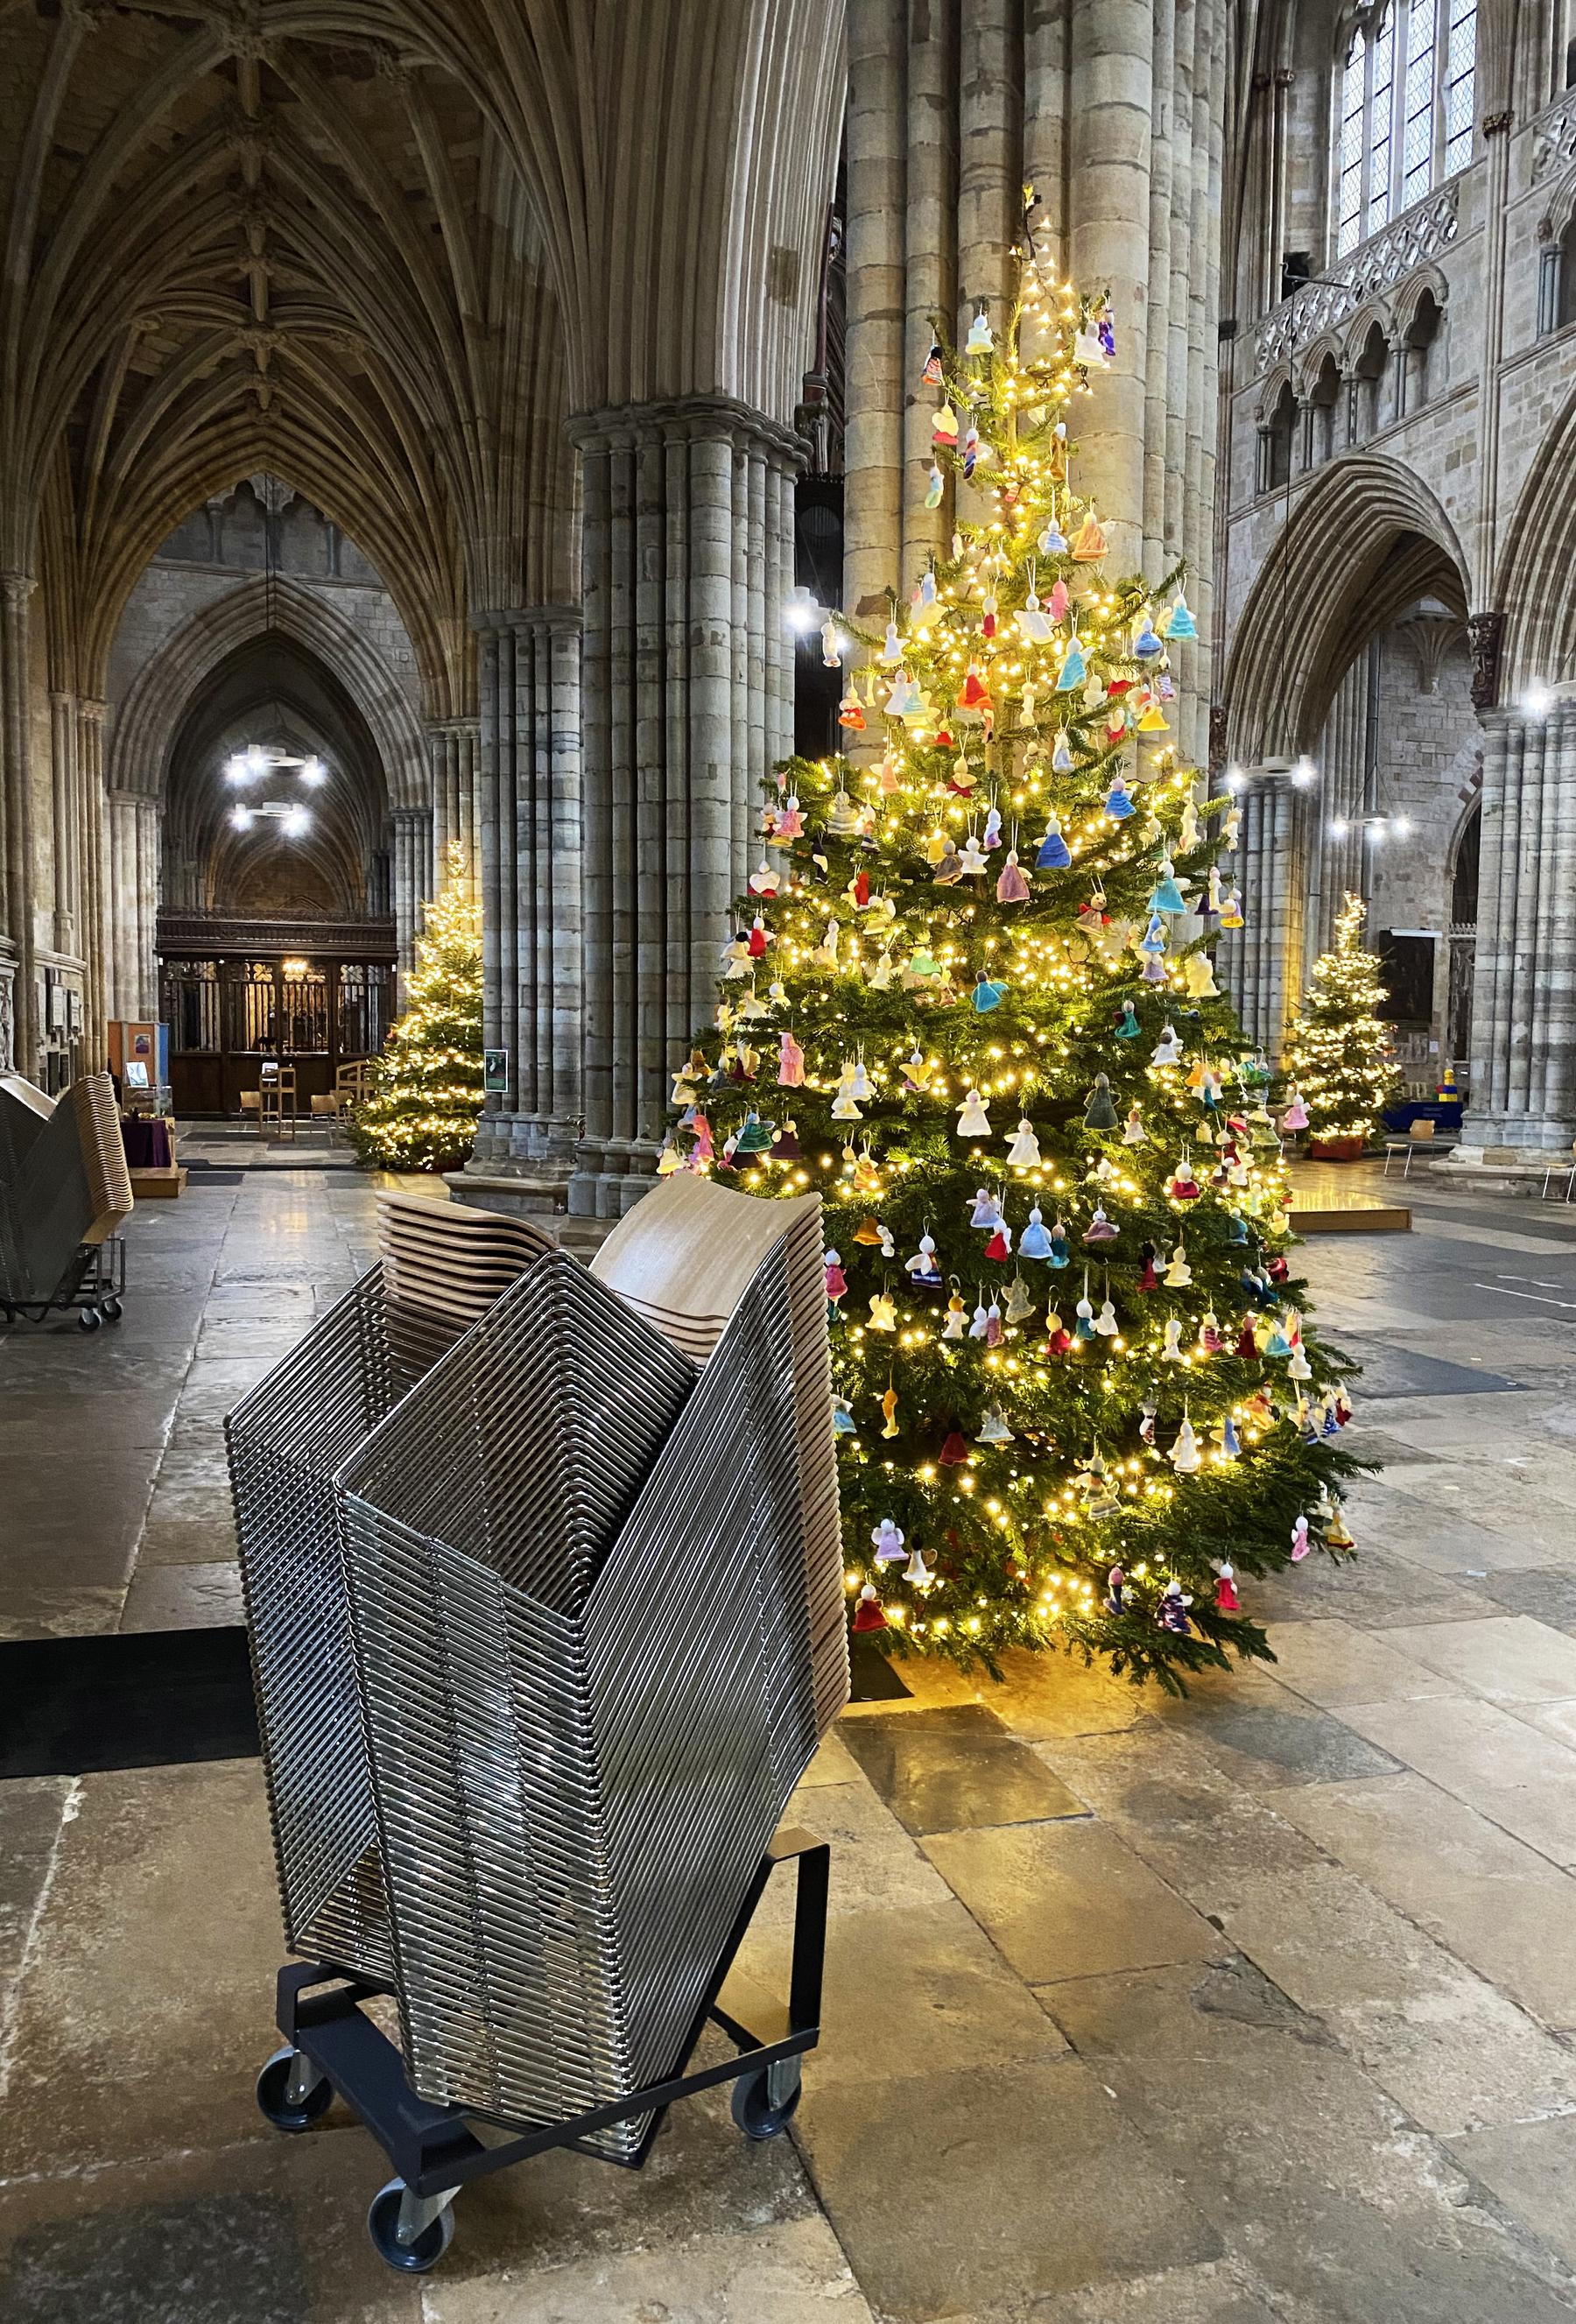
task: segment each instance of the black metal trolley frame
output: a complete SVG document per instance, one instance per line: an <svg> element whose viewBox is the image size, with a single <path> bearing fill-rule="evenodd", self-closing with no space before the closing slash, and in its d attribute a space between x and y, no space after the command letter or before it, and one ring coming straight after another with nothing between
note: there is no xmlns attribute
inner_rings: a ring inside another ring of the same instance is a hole
<svg viewBox="0 0 1576 2324"><path fill-rule="evenodd" d="M400 2050L361 2010L361 2001L391 1991L388 1986L321 1963L290 1962L279 1971L277 2022L288 2045L267 2061L257 2081L258 2106L281 2131L303 2131L323 2115L336 2091L382 2148L396 2175L374 2196L367 2218L373 2244L389 2265L420 2273L436 2265L453 2238L453 2200L463 2185L555 2148L579 2146L600 2160L616 2160L583 2146L590 2134L636 2115L651 2114L639 2148L622 2167L641 2168L671 2103L732 2080L733 2120L751 2139L766 2140L783 2132L799 2100L801 2056L819 2041L829 1876L829 1848L802 1830L777 1834L752 1882L672 2071L659 2082L577 2116L486 2144L470 2125L486 2118L421 2098L411 2087ZM763 2041L721 2007L718 1997L774 1870L792 1861L797 1870L786 2034ZM691 2071L688 2065L708 2021L718 2025L739 2050L735 2058Z"/></svg>
<svg viewBox="0 0 1576 2324"><path fill-rule="evenodd" d="M18 1300L0 1291L0 1315L8 1326L21 1318L41 1324L51 1313L77 1311L80 1329L89 1332L121 1320L125 1283L125 1248L122 1237L113 1235L98 1245L79 1245L59 1284L47 1298Z"/></svg>

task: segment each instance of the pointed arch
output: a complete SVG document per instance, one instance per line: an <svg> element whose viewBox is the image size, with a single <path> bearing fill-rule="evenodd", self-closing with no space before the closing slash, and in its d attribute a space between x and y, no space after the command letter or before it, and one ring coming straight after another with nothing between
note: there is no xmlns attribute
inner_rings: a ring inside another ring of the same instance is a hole
<svg viewBox="0 0 1576 2324"><path fill-rule="evenodd" d="M1427 586L1436 589L1463 615L1470 600L1467 560L1453 525L1439 502L1410 470L1384 456L1360 453L1341 456L1324 470L1301 498L1248 599L1235 630L1224 688L1230 755L1249 761L1272 754L1295 755L1314 743L1340 678L1362 643Z"/></svg>
<svg viewBox="0 0 1576 2324"><path fill-rule="evenodd" d="M106 763L106 788L161 797L180 722L196 690L237 648L273 628L321 659L335 673L368 727L381 756L393 809L429 805L429 782L419 721L392 672L362 632L313 592L289 576L258 575L191 616L143 669L116 715Z"/></svg>
<svg viewBox="0 0 1576 2324"><path fill-rule="evenodd" d="M1576 567L1576 490L1572 465L1576 460L1576 392L1566 402L1524 483L1506 537L1494 586L1493 602L1506 609L1506 635L1501 651L1501 698L1534 680L1553 681L1576 676L1576 592L1571 577Z"/></svg>

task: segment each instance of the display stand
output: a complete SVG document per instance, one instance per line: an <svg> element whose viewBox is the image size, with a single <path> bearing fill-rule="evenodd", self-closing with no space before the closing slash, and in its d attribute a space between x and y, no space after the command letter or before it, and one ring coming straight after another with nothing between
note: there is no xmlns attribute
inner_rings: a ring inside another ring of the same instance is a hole
<svg viewBox="0 0 1576 2324"><path fill-rule="evenodd" d="M778 1833L758 1871L672 2071L667 2078L608 2104L489 2145L475 2135L468 2110L424 2101L412 2088L400 2051L361 2009L363 2000L393 1990L389 1985L320 1963L290 1963L279 1971L277 2023L289 2045L269 2060L257 2081L258 2104L268 2120L285 2132L304 2131L324 2114L337 2092L382 2149L396 2175L374 2196L367 2218L373 2244L388 2264L405 2272L426 2273L444 2255L454 2233L453 2199L464 2185L553 2149L576 2146L633 2170L642 2166L670 2104L731 2080L734 2121L751 2140L773 2138L784 2130L799 2100L801 2056L818 2043L829 1876L829 1847L801 1830ZM719 1996L766 1886L777 1867L792 1861L797 1869L786 2034L762 2040L720 2006ZM626 2156L608 2155L583 2144L595 2132L641 2115L650 2116L637 2147ZM739 2050L734 2058L690 2071L689 2062L708 2021L718 2025Z"/></svg>

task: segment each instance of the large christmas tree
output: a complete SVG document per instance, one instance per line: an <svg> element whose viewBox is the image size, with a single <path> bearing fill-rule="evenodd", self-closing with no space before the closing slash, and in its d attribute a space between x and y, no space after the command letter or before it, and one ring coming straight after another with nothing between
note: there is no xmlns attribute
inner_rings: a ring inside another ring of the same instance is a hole
<svg viewBox="0 0 1576 2324"><path fill-rule="evenodd" d="M1196 632L1174 575L1157 588L1109 575L1099 513L1072 490L1068 410L1113 352L1109 309L1055 281L1028 246L1010 315L976 317L960 356L935 346L924 376L937 391L926 503L939 505L949 469L968 485L950 557L926 568L880 637L836 614L822 641L845 670L846 758L788 763L768 792L764 853L725 955L717 1019L674 1084L680 1117L660 1167L731 1171L751 1192L823 1194L851 1609L856 1631L968 1661L1015 1644L1073 1646L1175 1687L1180 1672L1267 1650L1237 1584L1321 1546L1350 1548L1331 1486L1354 1465L1333 1443L1346 1416L1340 1360L1313 1340L1288 1265L1283 1175L1259 1065L1214 984L1210 944L1244 917L1230 862L1238 816L1170 749L1171 654Z"/></svg>
<svg viewBox="0 0 1576 2324"><path fill-rule="evenodd" d="M1380 964L1362 943L1366 908L1359 895L1348 891L1336 918L1334 948L1316 961L1298 1018L1287 1032L1282 1065L1291 1099L1289 1127L1306 1126L1312 1139L1366 1140L1375 1130L1379 1114L1398 1087L1398 1075L1388 1027L1378 1013L1387 995L1380 982Z"/></svg>
<svg viewBox="0 0 1576 2324"><path fill-rule="evenodd" d="M428 905L424 932L416 939L416 963L406 982L406 1010L395 1024L369 1076L368 1094L349 1117L349 1133L364 1162L409 1172L458 1167L469 1151L484 1100L481 914L465 895L462 852L450 846L443 890Z"/></svg>

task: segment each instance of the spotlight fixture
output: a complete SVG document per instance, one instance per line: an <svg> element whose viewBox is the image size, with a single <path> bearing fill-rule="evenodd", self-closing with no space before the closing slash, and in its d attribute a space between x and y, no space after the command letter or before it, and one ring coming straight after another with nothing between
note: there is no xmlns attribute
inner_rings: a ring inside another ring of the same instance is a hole
<svg viewBox="0 0 1576 2324"><path fill-rule="evenodd" d="M1313 786L1317 779L1317 770L1311 759L1304 754L1297 759L1291 770L1291 781L1295 788L1305 789Z"/></svg>
<svg viewBox="0 0 1576 2324"><path fill-rule="evenodd" d="M818 626L822 618L821 610L812 592L806 586L798 585L789 591L785 601L785 618L788 628L797 634L803 635Z"/></svg>
<svg viewBox="0 0 1576 2324"><path fill-rule="evenodd" d="M237 804L232 811L231 819L232 823L236 829L244 831L250 829L254 818L254 812L253 808L244 804Z"/></svg>
<svg viewBox="0 0 1576 2324"><path fill-rule="evenodd" d="M1547 716L1553 706L1553 696L1549 687L1541 682L1535 680L1527 687L1523 696L1521 706L1525 715L1535 719L1542 719Z"/></svg>
<svg viewBox="0 0 1576 2324"><path fill-rule="evenodd" d="M320 759L310 755L300 762L299 772L300 780L310 788L320 788L327 779L327 770Z"/></svg>

